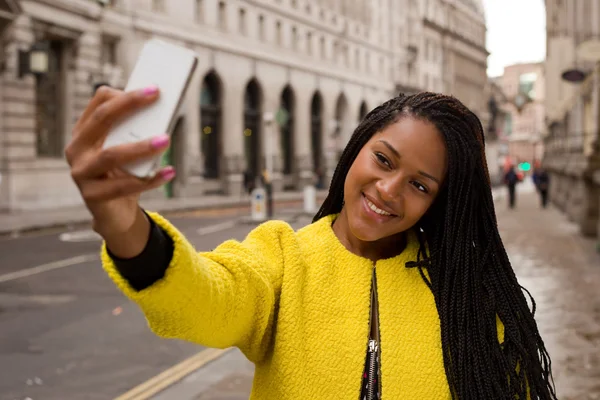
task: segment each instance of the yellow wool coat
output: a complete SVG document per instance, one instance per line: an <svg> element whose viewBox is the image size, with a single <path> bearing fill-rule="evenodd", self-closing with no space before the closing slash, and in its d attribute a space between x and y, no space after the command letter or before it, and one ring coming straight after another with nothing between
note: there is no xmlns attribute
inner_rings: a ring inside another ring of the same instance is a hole
<svg viewBox="0 0 600 400"><path fill-rule="evenodd" d="M229 240L210 252L198 253L178 230L158 214L150 213L152 219L170 235L174 242L174 256L164 278L142 291L135 291L118 272L104 247L102 253L103 266L119 288L143 310L152 330L161 337L183 339L216 348L238 347L256 367L251 399L304 400L359 399L369 334L370 294L373 263L348 251L338 240L331 227L335 216L326 217L295 232L285 221L271 221L258 226L241 242ZM416 268L405 268L405 262L417 259L418 242L412 237L405 251L397 257L376 262L381 343L381 382L383 399L445 400L451 398L443 363L439 319L433 296Z"/></svg>

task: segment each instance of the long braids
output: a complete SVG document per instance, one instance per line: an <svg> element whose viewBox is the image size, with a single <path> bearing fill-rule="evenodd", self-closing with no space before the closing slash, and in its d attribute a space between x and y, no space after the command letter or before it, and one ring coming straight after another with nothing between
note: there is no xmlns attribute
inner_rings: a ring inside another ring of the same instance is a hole
<svg viewBox="0 0 600 400"><path fill-rule="evenodd" d="M436 200L415 228L421 244L417 261L406 266L419 268L422 277L433 292L441 324L441 337L445 369L453 398L461 400L500 399L556 399L549 356L534 319L535 303L528 292L519 285L499 235L484 148L484 134L480 120L454 97L426 92L408 96L400 95L372 110L357 127L342 155L334 174L328 196L313 221L328 215L339 213L343 206L345 180L350 167L365 144L373 135L403 117L424 119L434 124L444 137L448 154L448 175L443 189ZM504 324L504 342L499 343L496 317ZM529 296L534 310L530 310L523 289ZM430 250L430 255L426 254L426 245ZM427 269L429 279L422 271Z"/></svg>

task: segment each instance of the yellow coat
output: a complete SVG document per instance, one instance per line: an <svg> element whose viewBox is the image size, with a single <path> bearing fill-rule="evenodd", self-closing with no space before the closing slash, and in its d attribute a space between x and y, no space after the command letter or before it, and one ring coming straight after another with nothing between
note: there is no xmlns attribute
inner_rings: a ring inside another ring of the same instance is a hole
<svg viewBox="0 0 600 400"><path fill-rule="evenodd" d="M142 308L153 331L162 337L182 339L217 348L238 347L257 366L251 399L306 400L359 399L369 333L370 292L373 263L350 252L338 240L331 227L334 216L327 217L296 232L285 222L271 221L256 227L243 242L228 240L212 251L199 254L177 229L158 214L151 214L153 220L172 237L175 245L174 256L164 278L138 293L121 276L103 247L102 255L104 268L122 291ZM416 268L406 269L404 263L415 259L419 243L412 237L405 251L397 257L377 262L377 274L381 344L381 383L383 399L445 400L451 398L443 364L439 319L433 296Z"/></svg>

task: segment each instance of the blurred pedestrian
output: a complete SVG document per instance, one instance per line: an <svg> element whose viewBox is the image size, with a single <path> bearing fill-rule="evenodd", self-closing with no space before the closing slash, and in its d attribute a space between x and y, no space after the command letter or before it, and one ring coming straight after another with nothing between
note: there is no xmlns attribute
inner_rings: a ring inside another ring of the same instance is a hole
<svg viewBox="0 0 600 400"><path fill-rule="evenodd" d="M158 98L157 90L148 89L144 92L99 91L82 115L66 152L73 176L94 219L94 228L103 238L102 265L119 288L141 307L152 330L163 337L182 339L217 348L237 347L256 365L252 399L380 399L458 399L462 400L515 399L555 400L550 359L532 313L510 263L498 231L489 176L485 164L484 133L478 117L454 97L427 92L393 98L371 111L356 129L344 151L333 176L328 195L311 224L297 231L284 221L269 221L257 227L242 241L227 240L212 251L197 253L186 237L162 216L139 208L139 194L174 178L173 167L163 167L151 181L117 173L121 164L160 153L168 147L169 137L161 134L152 140L103 150L101 140L107 134L107 120L118 120ZM101 104L103 119L95 117Z"/></svg>
<svg viewBox="0 0 600 400"><path fill-rule="evenodd" d="M508 191L508 204L509 208L514 209L516 202L516 185L520 182L520 178L516 171L514 165L511 165L506 173L504 177L504 181Z"/></svg>
<svg viewBox="0 0 600 400"><path fill-rule="evenodd" d="M538 166L534 171L532 177L535 186L540 196L541 204L542 208L547 208L549 189L550 181L550 177L547 171L543 166Z"/></svg>
<svg viewBox="0 0 600 400"><path fill-rule="evenodd" d="M254 190L256 185L255 182L255 177L253 173L250 168L248 168L244 171L243 178L243 183L245 191L248 195L251 195L252 191Z"/></svg>

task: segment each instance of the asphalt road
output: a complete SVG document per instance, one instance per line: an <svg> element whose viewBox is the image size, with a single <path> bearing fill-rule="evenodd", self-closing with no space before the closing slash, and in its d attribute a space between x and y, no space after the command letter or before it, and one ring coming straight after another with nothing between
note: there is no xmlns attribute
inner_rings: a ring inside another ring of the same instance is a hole
<svg viewBox="0 0 600 400"><path fill-rule="evenodd" d="M59 232L0 240L0 400L19 400L112 399L201 350L199 346L175 340L161 340L150 332L140 311L121 294L103 272L98 257L100 241L87 232ZM254 226L238 222L239 210L224 212L200 212L170 217L171 221L186 234L199 251L209 250L228 238L242 239ZM71 238L84 241L64 241L66 233L70 233Z"/></svg>

